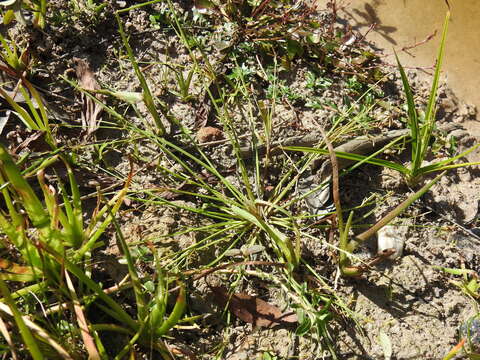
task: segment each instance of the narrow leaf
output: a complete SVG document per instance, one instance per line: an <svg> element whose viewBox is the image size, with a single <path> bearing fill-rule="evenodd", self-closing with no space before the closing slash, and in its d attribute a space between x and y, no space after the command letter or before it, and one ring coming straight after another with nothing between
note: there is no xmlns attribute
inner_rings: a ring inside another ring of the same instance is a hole
<svg viewBox="0 0 480 360"><path fill-rule="evenodd" d="M407 102L408 114L407 123L409 127L411 132L412 146L412 167L416 168L422 164L418 164L419 160L418 156L420 155L421 151L422 144L422 140L419 136L419 121L417 112L412 91L407 77L403 67L396 53L395 55L401 76Z"/></svg>
<svg viewBox="0 0 480 360"><path fill-rule="evenodd" d="M67 287L73 301L73 305L83 342L87 351L89 355L89 360L100 360L100 356L97 349L93 338L90 334L87 321L83 311L80 303L76 294L74 286L67 271L64 272Z"/></svg>

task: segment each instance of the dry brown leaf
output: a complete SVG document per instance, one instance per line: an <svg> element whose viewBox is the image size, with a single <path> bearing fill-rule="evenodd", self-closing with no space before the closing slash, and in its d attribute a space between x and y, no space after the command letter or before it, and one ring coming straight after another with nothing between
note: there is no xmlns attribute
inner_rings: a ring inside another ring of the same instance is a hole
<svg viewBox="0 0 480 360"><path fill-rule="evenodd" d="M290 326L297 323L298 319L296 314L292 312L286 313L282 313L280 309L274 305L270 304L263 300L253 296L243 293L234 293L229 295L227 290L224 286L215 287L211 287L214 294L214 300L218 305L223 307L228 304L228 309L236 316L244 322L252 323L254 326L271 328L277 326Z"/></svg>
<svg viewBox="0 0 480 360"><path fill-rule="evenodd" d="M89 97L82 93L81 97L82 101L82 126L85 138L86 139L92 135L99 127L99 116L102 111L102 107ZM87 61L79 58L75 58L73 59L75 66L75 71L80 87L88 91L100 90L100 88L90 67ZM96 94L95 97L100 100L103 98L100 94Z"/></svg>

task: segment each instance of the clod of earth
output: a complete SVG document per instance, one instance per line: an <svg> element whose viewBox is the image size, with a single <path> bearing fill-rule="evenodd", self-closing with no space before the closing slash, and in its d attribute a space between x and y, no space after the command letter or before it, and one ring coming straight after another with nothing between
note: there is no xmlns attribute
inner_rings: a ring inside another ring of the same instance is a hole
<svg viewBox="0 0 480 360"><path fill-rule="evenodd" d="M223 139L223 132L219 129L214 127L208 126L207 126L199 129L196 136L199 143L204 143Z"/></svg>

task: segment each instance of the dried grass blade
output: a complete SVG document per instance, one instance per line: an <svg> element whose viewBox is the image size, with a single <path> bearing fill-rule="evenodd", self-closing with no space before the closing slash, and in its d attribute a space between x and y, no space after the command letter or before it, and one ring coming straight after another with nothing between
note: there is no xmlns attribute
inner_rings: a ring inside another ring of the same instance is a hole
<svg viewBox="0 0 480 360"><path fill-rule="evenodd" d="M81 335L86 349L89 355L89 360L96 360L101 358L97 349L93 338L90 334L87 322L80 303L76 294L73 284L69 275L67 271L64 272L67 286L73 301L73 305Z"/></svg>
<svg viewBox="0 0 480 360"><path fill-rule="evenodd" d="M15 346L13 342L9 332L5 323L1 317L0 318L0 331L4 337L10 349L12 357L13 360L17 360L18 359L15 351Z"/></svg>
<svg viewBox="0 0 480 360"><path fill-rule="evenodd" d="M99 127L99 117L102 111L102 107L95 102L89 97L82 93L81 100L82 98L82 125L85 139L89 138ZM80 87L87 91L92 91L101 90L87 61L78 58L74 58L76 76L79 82ZM97 94L95 96L98 100L102 100L103 95Z"/></svg>

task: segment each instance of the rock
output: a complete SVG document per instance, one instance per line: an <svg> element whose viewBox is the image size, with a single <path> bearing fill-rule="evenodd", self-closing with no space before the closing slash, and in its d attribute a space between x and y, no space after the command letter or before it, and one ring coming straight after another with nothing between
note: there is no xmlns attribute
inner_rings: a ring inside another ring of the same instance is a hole
<svg viewBox="0 0 480 360"><path fill-rule="evenodd" d="M405 242L405 235L406 231L403 227L391 225L387 225L378 231L377 236L378 250L378 254L385 250L391 248L395 249L395 253L389 256L388 259L393 260L402 256Z"/></svg>

